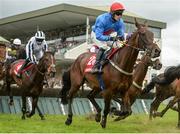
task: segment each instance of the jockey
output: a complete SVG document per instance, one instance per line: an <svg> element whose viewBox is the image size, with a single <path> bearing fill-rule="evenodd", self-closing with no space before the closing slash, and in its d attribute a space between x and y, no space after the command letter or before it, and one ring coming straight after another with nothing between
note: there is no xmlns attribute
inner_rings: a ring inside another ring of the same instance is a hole
<svg viewBox="0 0 180 134"><path fill-rule="evenodd" d="M7 60L15 60L17 56L17 51L21 45L21 40L17 38L15 39L14 39L12 44L11 45L11 46L8 50L7 56Z"/></svg>
<svg viewBox="0 0 180 134"><path fill-rule="evenodd" d="M13 40L13 45L11 47L12 49L17 50L18 50L21 45L22 44L20 39L18 38L17 38Z"/></svg>
<svg viewBox="0 0 180 134"><path fill-rule="evenodd" d="M17 38L13 40L13 42L9 48L7 48L6 57L6 63L5 64L7 68L12 62L13 62L19 58L17 58L18 56L19 47L21 46L21 40Z"/></svg>
<svg viewBox="0 0 180 134"><path fill-rule="evenodd" d="M158 84L163 85L169 84L174 81L174 80L178 78L179 80L180 76L180 65L176 66L172 66L165 69L164 74L162 78L160 78L157 76L152 79L152 81Z"/></svg>
<svg viewBox="0 0 180 134"><path fill-rule="evenodd" d="M180 65L176 66L171 66L165 69L164 73L162 74L164 75L160 75L156 76L153 78L152 79L146 86L143 90L142 94L149 92L153 87L154 89L154 85L156 84L163 85L168 85L174 81L176 79L180 79Z"/></svg>
<svg viewBox="0 0 180 134"><path fill-rule="evenodd" d="M22 44L20 39L16 38L16 40L15 38L11 47L12 51L15 51L15 56L16 60L21 59L26 59L26 54L24 46Z"/></svg>
<svg viewBox="0 0 180 134"><path fill-rule="evenodd" d="M101 60L104 59L103 56L104 52L109 50L113 42L119 40L123 41L124 39L125 25L122 18L122 15L125 9L125 8L121 3L117 2L116 2L112 4L110 8L110 12L109 13L105 13L101 15L98 16L95 23L92 28L92 30L91 37L93 42L100 48L97 54L96 61L91 73L101 73L101 69L100 71L99 68L101 65ZM110 36L111 32L112 34L113 32L117 32L117 36L116 37Z"/></svg>
<svg viewBox="0 0 180 134"><path fill-rule="evenodd" d="M17 77L18 75L21 79L22 72L21 74L22 71L26 66L29 62L31 62L35 64L38 64L38 62L42 57L44 53L44 52L48 50L48 46L45 40L45 35L43 31L36 31L38 32L34 35L36 36L31 37L31 38L28 42L26 46L26 60L25 62L21 67L18 72Z"/></svg>

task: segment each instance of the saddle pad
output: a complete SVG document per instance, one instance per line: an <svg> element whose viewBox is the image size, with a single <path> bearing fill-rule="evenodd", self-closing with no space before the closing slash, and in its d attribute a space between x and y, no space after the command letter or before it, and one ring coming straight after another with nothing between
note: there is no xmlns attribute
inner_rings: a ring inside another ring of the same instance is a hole
<svg viewBox="0 0 180 134"><path fill-rule="evenodd" d="M93 54L87 61L86 67L84 72L86 73L91 71L95 63L96 59L96 54Z"/></svg>
<svg viewBox="0 0 180 134"><path fill-rule="evenodd" d="M18 71L24 63L24 60L19 61L17 64L16 63L13 71L17 76Z"/></svg>
<svg viewBox="0 0 180 134"><path fill-rule="evenodd" d="M20 60L13 66L15 66L13 72L17 75L18 72L21 67L24 63L26 61L22 60ZM32 68L33 64L31 63L30 63L20 72L24 73L26 71L30 70Z"/></svg>

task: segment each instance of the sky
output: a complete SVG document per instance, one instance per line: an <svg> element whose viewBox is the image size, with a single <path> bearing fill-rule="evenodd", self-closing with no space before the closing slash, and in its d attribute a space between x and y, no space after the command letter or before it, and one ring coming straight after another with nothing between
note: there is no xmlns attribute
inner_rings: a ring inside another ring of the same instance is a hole
<svg viewBox="0 0 180 134"><path fill-rule="evenodd" d="M161 52L162 61L163 65L167 66L180 64L180 10L180 0L97 0L87 0L34 0L0 0L0 18L14 15L19 13L26 12L58 4L65 3L77 5L87 5L85 6L91 5L102 6L104 5L109 6L114 2L118 2L116 1L123 3L127 11L133 12L145 18L160 21L166 22L168 27L164 30L162 30L162 54Z"/></svg>

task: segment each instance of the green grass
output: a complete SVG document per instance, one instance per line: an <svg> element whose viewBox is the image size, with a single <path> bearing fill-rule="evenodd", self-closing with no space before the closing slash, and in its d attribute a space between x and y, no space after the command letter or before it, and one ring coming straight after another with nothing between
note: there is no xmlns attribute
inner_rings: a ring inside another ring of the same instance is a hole
<svg viewBox="0 0 180 134"><path fill-rule="evenodd" d="M138 133L174 133L172 132L180 133L180 129L176 128L177 124L178 115L177 113L170 110L163 118L157 118L149 122L148 115L143 114L139 115L133 115L130 117L122 121L116 122L114 122L112 118L108 116L107 127L103 130L98 122L97 124L94 120L87 118L89 116L74 116L72 125L67 127L64 123L66 116L60 115L46 115L46 120L42 121L40 119L38 115L36 115L30 119L26 117L26 120L21 120L21 115L5 114L0 114L0 132L4 132L8 133L13 132L23 132L34 133L32 132L41 133L39 132L48 133L59 133L57 132L66 133L66 132L71 133L116 133L114 132L123 133L133 132Z"/></svg>

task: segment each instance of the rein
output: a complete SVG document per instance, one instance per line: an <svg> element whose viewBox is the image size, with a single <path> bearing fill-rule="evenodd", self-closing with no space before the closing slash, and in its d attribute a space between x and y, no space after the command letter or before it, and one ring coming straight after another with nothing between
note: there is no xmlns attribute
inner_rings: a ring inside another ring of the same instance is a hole
<svg viewBox="0 0 180 134"><path fill-rule="evenodd" d="M135 47L125 43L124 45L131 48L136 50L138 51L142 51L145 50L137 47Z"/></svg>
<svg viewBox="0 0 180 134"><path fill-rule="evenodd" d="M118 66L111 60L109 60L110 64L116 69L120 72L124 74L129 76L134 74L132 73L134 72L130 72L130 73L126 71L122 70L124 69L119 68L119 66ZM132 46L128 44L123 42L122 44L125 46L129 47L138 51L144 51L144 48L140 48L133 46ZM140 37L138 32L138 38L139 38L143 41L144 45L146 43L141 37L141 35ZM138 40L136 36L136 44L138 44ZM137 86L140 87L142 86ZM113 43L114 45L114 42ZM136 85L137 85L137 84L136 83Z"/></svg>
<svg viewBox="0 0 180 134"><path fill-rule="evenodd" d="M43 73L39 70L37 66L35 67L38 73L42 75L45 75L45 73Z"/></svg>
<svg viewBox="0 0 180 134"><path fill-rule="evenodd" d="M142 86L141 86L134 81L133 82L132 84L137 88L140 89L142 89Z"/></svg>

